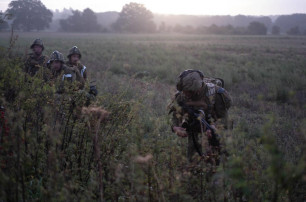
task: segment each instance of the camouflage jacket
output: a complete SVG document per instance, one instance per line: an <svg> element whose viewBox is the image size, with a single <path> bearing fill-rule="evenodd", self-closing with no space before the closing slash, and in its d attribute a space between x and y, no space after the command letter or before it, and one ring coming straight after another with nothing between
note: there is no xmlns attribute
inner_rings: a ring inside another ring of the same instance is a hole
<svg viewBox="0 0 306 202"><path fill-rule="evenodd" d="M25 63L25 67L24 71L30 75L31 76L32 76L36 75L39 69L42 69L42 72L47 66L47 61L49 60L48 56L45 56L43 55L38 58L37 59L33 53L32 52L26 60Z"/></svg>
<svg viewBox="0 0 306 202"><path fill-rule="evenodd" d="M69 67L77 67L77 69L78 69L81 76L86 82L87 78L87 73L86 66L80 63L80 62L75 65L71 64L68 60L68 62L66 62L66 65Z"/></svg>
<svg viewBox="0 0 306 202"><path fill-rule="evenodd" d="M50 85L55 86L57 94L58 93L64 93L66 88L69 88L75 90L79 90L84 88L85 82L83 78L81 76L77 68L75 67L69 67L64 64L63 64L61 69L59 71L55 71L51 69L51 67L46 68L50 71L44 75L47 79L46 80Z"/></svg>

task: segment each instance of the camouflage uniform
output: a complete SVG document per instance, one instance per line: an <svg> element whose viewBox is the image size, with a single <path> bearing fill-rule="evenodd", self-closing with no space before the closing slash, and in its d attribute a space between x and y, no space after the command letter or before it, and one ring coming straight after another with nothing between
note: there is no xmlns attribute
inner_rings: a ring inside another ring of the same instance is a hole
<svg viewBox="0 0 306 202"><path fill-rule="evenodd" d="M79 69L80 74L85 81L87 80L87 73L86 66L82 64L79 61L76 65L71 63L69 60L66 64L69 67L77 67L78 71ZM79 55L80 59L81 59L82 56L80 50L75 46L71 48L67 57L70 59L71 55L75 54Z"/></svg>
<svg viewBox="0 0 306 202"><path fill-rule="evenodd" d="M32 76L36 75L39 69L40 71L40 68L43 72L45 70L47 61L48 61L48 57L43 55L42 55L39 57L38 57L33 53L31 53L26 60L25 65L25 72ZM36 39L33 43L30 48L33 49L34 46L37 45L41 46L42 48L42 50L44 50L44 46L41 40L40 39Z"/></svg>
<svg viewBox="0 0 306 202"><path fill-rule="evenodd" d="M80 74L77 68L73 66L69 67L64 64L64 59L62 54L58 51L54 51L51 55L49 60L47 64L47 66L51 73L48 79L49 82L58 85L57 90L58 93L63 93L64 91L64 85L67 81L72 84L73 84L77 81L77 87L81 90L84 86L84 80ZM52 69L52 62L57 60L61 62L61 67L60 69L56 71L57 70Z"/></svg>
<svg viewBox="0 0 306 202"><path fill-rule="evenodd" d="M224 105L224 99L230 99L226 90L212 83L204 83L204 76L201 72L197 71L192 72L192 71L183 76L184 72L180 75L178 84L177 85L177 89L179 90L176 94L171 106L170 113L173 113L172 124L172 130L174 126L182 127L182 124L189 118L181 108L178 103L193 103L187 106L192 106L196 110L203 110L205 113L205 118L208 123L213 124L219 119L226 119L227 115L227 111L226 107L230 107ZM210 152L211 146L208 142L206 137L199 137L199 133L200 134L204 132L200 129L194 134L188 134L188 151L187 155L190 162L192 160L198 148L202 154L202 147L206 149L204 153ZM187 98L183 92L185 90L196 92L192 94L192 96ZM196 142L193 141L193 135L194 135ZM231 100L226 100L227 102L231 102Z"/></svg>
<svg viewBox="0 0 306 202"><path fill-rule="evenodd" d="M65 64L70 68L76 69L80 72L79 73L76 78L79 82L82 78L85 83L87 80L87 71L86 66L82 64L78 61L78 63L76 64L72 64L71 60L71 56L77 54L75 55L79 55L79 59L81 59L82 55L78 47L74 46L69 50L69 55L68 53L67 58L69 58L69 61ZM87 98L87 104L85 105L88 105L94 100L98 93L98 92L95 85L91 85L89 90L87 94L86 92ZM93 83L92 81L91 84Z"/></svg>
<svg viewBox="0 0 306 202"><path fill-rule="evenodd" d="M48 81L52 81L56 79L57 78L62 76L65 68L63 55L58 51L53 51L50 57L50 58L47 63L47 67L50 71L50 74L48 78ZM59 70L53 70L51 66L53 61L59 61L61 62L61 66Z"/></svg>
<svg viewBox="0 0 306 202"><path fill-rule="evenodd" d="M73 82L71 83L77 82L77 86L78 90L80 90L84 88L85 82L83 78L77 68L73 66L71 67L64 65L64 73L61 79L63 80L61 81L66 81Z"/></svg>

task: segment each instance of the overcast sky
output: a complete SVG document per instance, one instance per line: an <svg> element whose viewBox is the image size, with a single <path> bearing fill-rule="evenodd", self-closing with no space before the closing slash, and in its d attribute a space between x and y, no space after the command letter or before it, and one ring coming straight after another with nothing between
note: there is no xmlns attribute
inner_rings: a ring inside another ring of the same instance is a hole
<svg viewBox="0 0 306 202"><path fill-rule="evenodd" d="M276 15L283 14L306 13L306 0L135 0L131 2L141 3L154 13L167 14L180 14L203 15L235 15L239 14L250 15ZM60 0L41 0L47 8L54 10L57 9L61 10L64 8L69 8L81 10L86 8L90 8L96 12L115 11L121 11L122 6L132 1L124 0ZM5 11L10 3L10 0L0 0L0 11Z"/></svg>

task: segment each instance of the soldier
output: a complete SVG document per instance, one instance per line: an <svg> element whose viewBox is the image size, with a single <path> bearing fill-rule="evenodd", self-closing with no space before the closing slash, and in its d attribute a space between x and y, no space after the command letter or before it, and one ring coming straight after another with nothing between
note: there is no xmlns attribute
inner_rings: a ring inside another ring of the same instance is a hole
<svg viewBox="0 0 306 202"><path fill-rule="evenodd" d="M82 64L81 64L80 60L82 56L80 51L77 46L73 46L69 51L69 53L67 57L70 60L65 64L69 67L76 67L79 71L82 78L86 83L87 79L87 73L86 66ZM90 89L89 88L89 93L90 97L96 97L98 93L96 86L96 85L92 84L95 82L91 82ZM77 76L77 80L80 80L79 76L78 78Z"/></svg>
<svg viewBox="0 0 306 202"><path fill-rule="evenodd" d="M194 156L197 152L202 157L209 156L215 150L219 152L220 150L220 144L218 135L215 132L218 119L227 119L227 111L231 104L231 99L227 91L223 88L212 83L205 83L203 73L197 70L187 70L182 72L178 78L177 89L178 90L171 106L170 113L173 113L173 119L172 131L181 137L188 137L188 153L187 155L190 162L193 161ZM206 152L202 153L202 147L205 146ZM199 138L199 134L203 135L201 139Z"/></svg>
<svg viewBox="0 0 306 202"><path fill-rule="evenodd" d="M59 77L60 76L64 76L64 71L66 68L66 66L64 64L64 60L63 56L60 52L56 50L57 51L52 52L50 59L47 63L47 67L50 69L51 73L49 80L53 80Z"/></svg>
<svg viewBox="0 0 306 202"><path fill-rule="evenodd" d="M32 76L36 75L39 69L44 70L43 68L46 68L46 64L48 60L48 57L43 55L44 46L42 40L40 39L36 39L33 43L30 48L32 49L33 53L30 54L25 63L25 72Z"/></svg>
<svg viewBox="0 0 306 202"><path fill-rule="evenodd" d="M82 56L80 51L77 46L73 46L69 51L68 57L69 61L65 64L69 67L73 67L73 66L77 67L82 77L86 82L87 78L87 75L86 66L85 66L79 62Z"/></svg>
<svg viewBox="0 0 306 202"><path fill-rule="evenodd" d="M48 81L54 82L58 81L60 84L60 88L59 86L58 93L64 92L63 91L63 85L65 81L73 82L74 81L78 81L78 85L81 90L84 86L84 80L80 74L78 69L75 66L69 67L64 64L64 58L62 54L58 51L55 51L51 54L50 59L47 63L47 67L51 70L51 74L48 79Z"/></svg>

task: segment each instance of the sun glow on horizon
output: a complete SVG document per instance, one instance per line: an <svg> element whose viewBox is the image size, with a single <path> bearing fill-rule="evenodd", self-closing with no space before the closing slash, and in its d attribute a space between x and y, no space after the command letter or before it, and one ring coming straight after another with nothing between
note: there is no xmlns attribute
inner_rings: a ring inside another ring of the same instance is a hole
<svg viewBox="0 0 306 202"><path fill-rule="evenodd" d="M183 1L177 1L179 2L170 1L156 0L151 2L147 2L146 6L154 13L163 14L182 14L189 15L187 14L194 15L224 15L231 14L231 9L232 11L235 5L235 4L230 5L221 3L219 2L223 0L211 1L199 1L195 0Z"/></svg>

